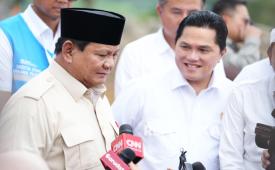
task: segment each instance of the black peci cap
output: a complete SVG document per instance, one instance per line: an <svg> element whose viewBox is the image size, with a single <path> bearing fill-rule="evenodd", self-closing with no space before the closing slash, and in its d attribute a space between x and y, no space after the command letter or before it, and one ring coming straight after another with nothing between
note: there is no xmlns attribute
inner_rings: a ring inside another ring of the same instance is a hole
<svg viewBox="0 0 275 170"><path fill-rule="evenodd" d="M120 43L125 22L125 17L119 14L112 12L101 10L96 9L80 8L65 8L61 10L61 37L66 38L71 38L76 40L92 42L109 45L119 45Z"/></svg>

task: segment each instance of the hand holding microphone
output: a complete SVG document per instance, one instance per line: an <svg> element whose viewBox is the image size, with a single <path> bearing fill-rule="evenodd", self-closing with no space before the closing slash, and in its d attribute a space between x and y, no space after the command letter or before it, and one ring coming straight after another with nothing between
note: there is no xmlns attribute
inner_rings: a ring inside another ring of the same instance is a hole
<svg viewBox="0 0 275 170"><path fill-rule="evenodd" d="M144 156L143 155L143 143L141 138L133 135L133 131L131 126L127 124L124 124L120 126L119 131L119 136L113 141L111 145L112 151L113 151L118 154L126 148L130 148L134 152L136 156L134 160L132 161L135 163L139 162Z"/></svg>

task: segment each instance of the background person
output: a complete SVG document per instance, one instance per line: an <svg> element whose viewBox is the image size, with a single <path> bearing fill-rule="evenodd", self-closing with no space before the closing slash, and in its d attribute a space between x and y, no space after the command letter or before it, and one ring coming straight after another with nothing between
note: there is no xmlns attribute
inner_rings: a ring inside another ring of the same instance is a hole
<svg viewBox="0 0 275 170"><path fill-rule="evenodd" d="M60 18L60 9L70 7L73 0L33 0L32 2L24 12L12 17L6 19L0 22L0 88L0 111L10 96L10 94L16 91L24 84L33 77L38 74L43 70L48 67L49 62L54 55L54 46L57 40L60 36L60 28L59 24Z"/></svg>
<svg viewBox="0 0 275 170"><path fill-rule="evenodd" d="M270 126L274 126L274 119L271 113L274 108L274 104L275 80L274 76L275 60L275 50L274 46L275 34L275 30L273 29L270 35L270 46L268 49L268 56L273 69L273 74L261 79L244 82L237 86L232 95L224 112L223 123L223 133L221 138L219 155L220 159L221 170L232 170L241 169L258 170L263 169L261 165L261 153L264 150L256 146L255 139L255 131L256 123L262 123Z"/></svg>
<svg viewBox="0 0 275 170"><path fill-rule="evenodd" d="M255 62L259 60L260 58L259 45L260 47L260 38L262 31L254 25L251 25L251 21L249 13L247 7L247 2L244 0L218 0L213 7L213 11L223 17L226 24L229 32L227 42L227 53L224 57L223 60L225 72L227 77L232 80L236 77L243 67L247 65ZM241 46L237 45L241 42Z"/></svg>

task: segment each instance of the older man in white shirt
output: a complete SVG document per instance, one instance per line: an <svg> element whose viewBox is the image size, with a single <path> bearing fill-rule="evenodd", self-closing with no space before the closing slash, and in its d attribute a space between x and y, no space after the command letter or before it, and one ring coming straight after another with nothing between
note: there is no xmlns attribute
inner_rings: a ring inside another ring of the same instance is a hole
<svg viewBox="0 0 275 170"><path fill-rule="evenodd" d="M275 106L274 98L275 90L275 82L274 71L273 74L259 80L242 83L235 89L224 112L223 125L223 134L221 138L220 149L219 153L220 159L221 170L258 170L263 169L261 166L261 157L262 149L256 146L255 141L255 132L256 123L260 123L274 126L275 124L274 118L272 117L271 113ZM275 38L275 29L273 29L271 33L270 44L268 51L270 62L274 70L275 66L275 50L274 46Z"/></svg>
<svg viewBox="0 0 275 170"><path fill-rule="evenodd" d="M140 163L142 169L147 170L155 170L171 168L178 169L180 152L182 148L187 151L187 162L201 161L208 170L219 170L219 165L218 156L220 116L232 88L232 82L224 77L220 78L214 68L226 51L225 44L227 33L227 29L222 19L216 14L206 11L199 11L191 14L182 21L177 32L177 37L175 50L177 67L173 68L164 74L153 75L137 80L117 97L112 107L115 117L119 124L129 123L133 128L134 134L143 138L145 153L144 159Z"/></svg>

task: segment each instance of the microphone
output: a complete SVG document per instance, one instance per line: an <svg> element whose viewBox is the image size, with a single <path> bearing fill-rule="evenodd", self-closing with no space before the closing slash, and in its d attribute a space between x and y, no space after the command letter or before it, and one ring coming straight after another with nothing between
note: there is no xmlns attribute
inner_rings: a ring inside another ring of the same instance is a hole
<svg viewBox="0 0 275 170"><path fill-rule="evenodd" d="M119 136L112 142L111 147L112 151L113 151L118 154L123 150L126 148L130 148L134 152L136 156L134 160L133 161L135 164L141 160L144 157L143 152L143 143L141 138L133 135L133 131L131 126L127 124L124 124L120 126L119 131Z"/></svg>
<svg viewBox="0 0 275 170"><path fill-rule="evenodd" d="M129 166L127 165L132 161L133 161L136 156L134 152L131 149L127 148L126 148L119 154L118 155L111 150L105 154L100 158L100 162L101 161L103 165L106 170L130 170Z"/></svg>
<svg viewBox="0 0 275 170"><path fill-rule="evenodd" d="M202 163L200 162L194 162L192 165L193 170L206 170L206 169Z"/></svg>

